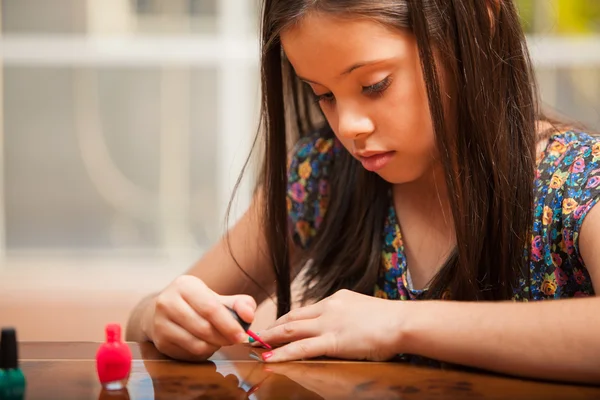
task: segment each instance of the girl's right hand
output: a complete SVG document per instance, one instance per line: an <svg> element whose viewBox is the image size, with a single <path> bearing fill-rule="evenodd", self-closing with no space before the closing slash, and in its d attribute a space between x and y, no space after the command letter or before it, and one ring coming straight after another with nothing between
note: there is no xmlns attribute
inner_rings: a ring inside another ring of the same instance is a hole
<svg viewBox="0 0 600 400"><path fill-rule="evenodd" d="M249 322L253 321L256 308L256 301L250 296L245 295L223 296L219 295L207 287L199 278L189 275L182 275L176 279L156 297L148 307L142 323L144 332L160 352L175 359L191 361L205 360L221 347L245 341L248 337L240 325L225 306L229 307L236 311L243 320Z"/></svg>

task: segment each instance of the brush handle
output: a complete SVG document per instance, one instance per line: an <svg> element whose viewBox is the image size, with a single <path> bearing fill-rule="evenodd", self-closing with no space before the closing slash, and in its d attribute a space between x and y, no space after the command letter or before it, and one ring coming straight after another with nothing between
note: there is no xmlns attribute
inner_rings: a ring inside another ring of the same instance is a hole
<svg viewBox="0 0 600 400"><path fill-rule="evenodd" d="M249 330L251 324L247 322L246 322L232 309L226 306L227 310L228 309L232 315L238 322L242 327L245 333L246 332Z"/></svg>

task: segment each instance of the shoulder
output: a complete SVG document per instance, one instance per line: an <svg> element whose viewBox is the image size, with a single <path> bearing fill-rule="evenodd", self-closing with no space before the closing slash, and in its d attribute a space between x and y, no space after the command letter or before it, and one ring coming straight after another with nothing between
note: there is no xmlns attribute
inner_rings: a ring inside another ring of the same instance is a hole
<svg viewBox="0 0 600 400"><path fill-rule="evenodd" d="M538 158L535 187L535 197L537 205L536 216L543 214L545 219L550 219L550 213L554 222L570 228L577 232L586 214L600 198L600 138L583 132L573 131L568 131L553 135L549 140L545 149ZM544 210L539 208L545 206Z"/></svg>
<svg viewBox="0 0 600 400"><path fill-rule="evenodd" d="M600 138L599 136L580 131L569 130L564 132L556 133L549 138L544 148L538 155L537 163L538 165L538 170L550 170L555 169L563 171L574 168L574 172L579 173L579 165L572 166L577 159L586 159L587 161L598 162L600 159Z"/></svg>
<svg viewBox="0 0 600 400"><path fill-rule="evenodd" d="M532 254L534 270L545 283L540 286L545 297L570 297L593 292L591 281L587 272L588 260L584 260L580 247L582 226L588 215L597 214L590 212L600 199L600 138L581 131L566 131L551 136L544 149L538 157L534 190L534 216Z"/></svg>
<svg viewBox="0 0 600 400"><path fill-rule="evenodd" d="M334 136L324 129L322 129L300 138L294 145L288 158L288 189L295 187L297 191L301 189L310 190L314 183L319 180L328 179L330 166L339 150L339 146ZM302 202L304 198L298 198L292 194L292 200Z"/></svg>
<svg viewBox="0 0 600 400"><path fill-rule="evenodd" d="M536 196L550 196L556 200L562 200L563 214L581 217L576 211L583 203L594 199L600 189L596 189L600 183L600 138L583 132L569 131L553 135L549 140L543 152L538 155L535 186L536 190ZM584 210L580 209L579 214Z"/></svg>
<svg viewBox="0 0 600 400"><path fill-rule="evenodd" d="M316 131L299 139L292 148L288 162L287 209L292 238L296 244L303 248L307 247L314 236L325 214L329 198L329 184L333 164L342 147L330 130L325 128Z"/></svg>
<svg viewBox="0 0 600 400"><path fill-rule="evenodd" d="M289 166L293 171L293 167L307 160L316 160L324 162L329 161L339 150L339 144L329 129L322 128L300 138L292 147L289 157Z"/></svg>

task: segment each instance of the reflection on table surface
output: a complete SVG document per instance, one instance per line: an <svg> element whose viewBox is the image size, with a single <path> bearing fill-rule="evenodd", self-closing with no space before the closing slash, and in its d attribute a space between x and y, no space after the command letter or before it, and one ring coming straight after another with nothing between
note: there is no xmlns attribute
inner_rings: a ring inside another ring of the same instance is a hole
<svg viewBox="0 0 600 400"><path fill-rule="evenodd" d="M452 366L428 362L426 366L403 362L374 363L370 362L352 362L322 359L280 364L264 364L252 358L251 353L260 354L261 350L245 345L233 346L221 349L209 361L201 363L188 363L173 361L163 356L149 343L129 343L135 359L126 392L103 392L96 376L94 356L99 343L22 343L20 347L21 365L27 379L27 399L257 399L510 399L600 399L600 387L583 386L526 380L460 369Z"/></svg>

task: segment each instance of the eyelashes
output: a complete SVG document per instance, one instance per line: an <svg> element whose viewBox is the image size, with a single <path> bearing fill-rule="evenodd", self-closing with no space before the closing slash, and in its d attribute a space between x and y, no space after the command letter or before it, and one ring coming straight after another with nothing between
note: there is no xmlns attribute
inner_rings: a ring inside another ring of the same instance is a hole
<svg viewBox="0 0 600 400"><path fill-rule="evenodd" d="M315 93L314 97L315 103L322 103L320 102L327 103L333 103L335 100L332 93L331 92L320 95L316 95Z"/></svg>
<svg viewBox="0 0 600 400"><path fill-rule="evenodd" d="M368 96L373 97L378 97L382 95L388 89L392 82L391 75L378 82L372 85L368 86L362 88L362 93ZM314 95L315 102L319 103L323 103L330 104L335 102L335 98L333 93L329 92L319 95Z"/></svg>
<svg viewBox="0 0 600 400"><path fill-rule="evenodd" d="M365 87L363 87L363 93L367 94L368 95L380 95L384 93L386 89L390 86L391 82L391 78L392 77L388 76L381 81L372 85Z"/></svg>

